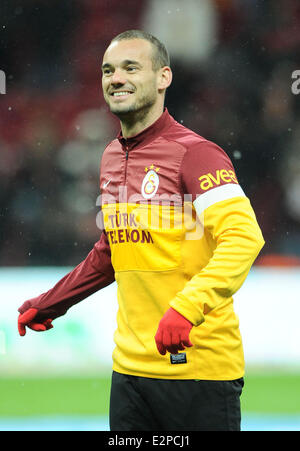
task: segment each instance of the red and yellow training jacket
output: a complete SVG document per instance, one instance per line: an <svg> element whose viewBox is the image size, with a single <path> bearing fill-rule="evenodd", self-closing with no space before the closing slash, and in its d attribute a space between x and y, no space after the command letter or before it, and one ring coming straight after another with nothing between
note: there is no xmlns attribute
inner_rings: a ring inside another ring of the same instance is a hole
<svg viewBox="0 0 300 451"><path fill-rule="evenodd" d="M165 110L161 117L151 126L136 136L126 140L120 135L106 147L102 158L100 179L102 214L104 230L99 241L84 261L46 293L29 302L40 309L53 309L54 316L64 314L70 306L116 280L118 289L118 309L113 358L113 369L121 373L154 378L228 380L242 377L244 373L244 358L238 319L234 311L232 295L241 287L264 242L252 208L238 181L230 159L221 148L178 123ZM189 337L194 346L186 349L184 359L159 355L154 338L160 319L171 306L194 324Z"/></svg>

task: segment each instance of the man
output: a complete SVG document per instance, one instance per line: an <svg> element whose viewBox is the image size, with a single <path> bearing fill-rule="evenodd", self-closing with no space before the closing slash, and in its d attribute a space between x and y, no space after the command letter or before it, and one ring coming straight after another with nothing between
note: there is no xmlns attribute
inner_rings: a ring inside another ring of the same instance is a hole
<svg viewBox="0 0 300 451"><path fill-rule="evenodd" d="M52 320L64 314L73 305L116 280L118 287L118 309L114 351L110 409L110 430L240 430L240 397L243 385L244 361L238 320L234 312L232 295L240 288L264 243L262 235L249 201L238 183L233 166L223 150L175 121L164 107L165 94L173 79L167 50L155 37L141 31L130 30L114 38L103 55L102 82L104 97L112 113L120 119L121 132L104 150L101 164L100 185L102 196L102 214L104 229L99 240L84 261L47 292L24 303L20 309L19 332L24 336L26 325L37 332L52 328Z"/></svg>

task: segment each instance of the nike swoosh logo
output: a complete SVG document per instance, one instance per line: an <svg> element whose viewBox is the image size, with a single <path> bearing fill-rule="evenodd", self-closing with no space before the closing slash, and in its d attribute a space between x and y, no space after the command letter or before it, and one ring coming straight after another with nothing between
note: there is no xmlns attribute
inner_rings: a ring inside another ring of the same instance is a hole
<svg viewBox="0 0 300 451"><path fill-rule="evenodd" d="M103 183L103 189L104 189L108 186L111 181L111 179L107 181L108 182Z"/></svg>

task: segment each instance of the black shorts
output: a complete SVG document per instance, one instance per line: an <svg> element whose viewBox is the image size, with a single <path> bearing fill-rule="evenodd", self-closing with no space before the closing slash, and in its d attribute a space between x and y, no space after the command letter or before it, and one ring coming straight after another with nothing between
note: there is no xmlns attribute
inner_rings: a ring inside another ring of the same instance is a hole
<svg viewBox="0 0 300 451"><path fill-rule="evenodd" d="M193 380L172 380L156 379L132 376L113 372L112 377L110 404L110 431L240 431L241 416L240 397L244 383L243 378L231 381Z"/></svg>

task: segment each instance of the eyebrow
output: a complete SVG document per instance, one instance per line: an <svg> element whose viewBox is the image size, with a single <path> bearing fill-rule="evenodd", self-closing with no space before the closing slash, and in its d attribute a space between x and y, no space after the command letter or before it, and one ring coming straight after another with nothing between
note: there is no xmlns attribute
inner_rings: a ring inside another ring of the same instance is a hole
<svg viewBox="0 0 300 451"><path fill-rule="evenodd" d="M140 63L139 62L134 60L130 60L126 59L127 60L122 61L121 66L125 66L132 65L132 64L136 65L140 67L142 67ZM105 62L102 66L102 69L109 68L107 67L112 67L112 64L106 63Z"/></svg>

